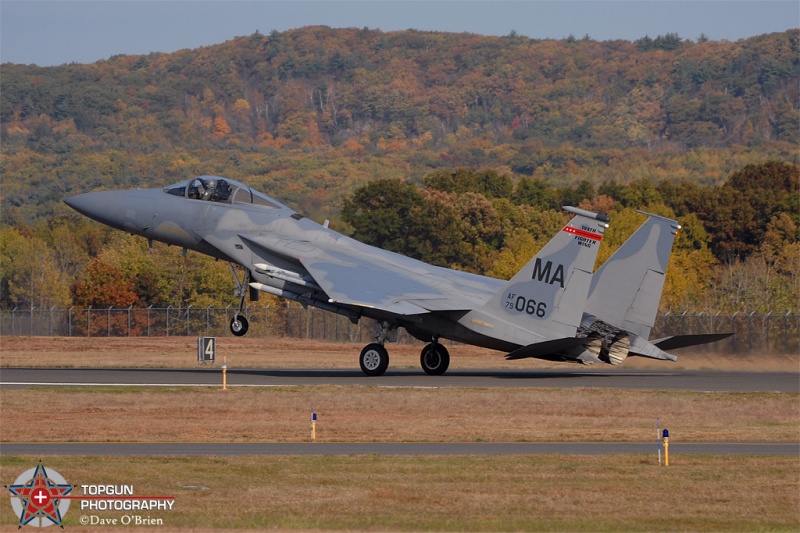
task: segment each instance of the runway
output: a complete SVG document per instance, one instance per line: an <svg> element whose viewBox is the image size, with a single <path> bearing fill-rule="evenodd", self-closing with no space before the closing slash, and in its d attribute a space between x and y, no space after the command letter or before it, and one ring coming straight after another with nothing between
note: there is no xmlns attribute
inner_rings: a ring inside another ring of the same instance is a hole
<svg viewBox="0 0 800 533"><path fill-rule="evenodd" d="M576 455L641 454L657 454L657 445L655 441L647 443L597 443L581 442L511 443L272 443L26 443L0 444L0 455L119 456L222 456L271 455L282 456L321 455L442 456L465 455L520 455L543 454ZM748 455L800 455L800 443L772 442L715 442L681 443L675 442L670 444L670 453L675 457L681 454Z"/></svg>
<svg viewBox="0 0 800 533"><path fill-rule="evenodd" d="M452 370L443 376L428 376L420 370L390 370L382 377L367 377L357 370L228 369L227 374L227 386L307 386L324 385L432 388L453 387L537 387L566 388L570 387L631 389L640 390L665 390L800 393L800 374L789 372L748 372L623 370L588 370L580 367L573 369L548 369L532 371L482 370ZM222 373L219 368L178 369L91 368L1 368L0 373L0 387L61 386L222 386Z"/></svg>
<svg viewBox="0 0 800 533"><path fill-rule="evenodd" d="M226 374L229 387L263 387L324 385L413 388L477 387L481 388L508 387L560 388L569 387L657 390L760 392L774 391L788 393L800 393L800 380L797 373L778 373L697 371L595 370L578 368L528 371L485 370L453 370L442 376L429 376L418 370L391 370L381 377L367 377L357 370L230 369ZM183 456L298 455L432 455L566 454L589 455L656 453L656 442L640 443L543 442L531 443L274 443L14 443L0 444L0 455ZM41 368L1 368L0 373L0 389L42 386L167 387L221 387L222 375L220 368L175 369ZM670 449L674 454L775 455L800 455L800 442L673 442Z"/></svg>

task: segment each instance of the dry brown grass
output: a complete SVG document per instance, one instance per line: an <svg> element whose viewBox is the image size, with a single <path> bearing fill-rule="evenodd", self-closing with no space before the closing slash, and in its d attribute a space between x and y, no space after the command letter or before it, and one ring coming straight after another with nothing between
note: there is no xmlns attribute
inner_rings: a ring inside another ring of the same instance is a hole
<svg viewBox="0 0 800 533"><path fill-rule="evenodd" d="M670 467L658 467L654 457L636 456L587 457L535 456L448 457L239 457L195 458L55 457L46 459L46 466L60 472L70 483L132 484L136 494L175 495L174 511L145 513L165 520L157 531L199 531L287 529L305 530L316 529L398 531L795 531L800 527L797 457L729 457L675 456ZM37 461L38 457L1 457L2 481L7 484ZM93 532L101 529L79 526L80 517L89 514L118 519L124 512L81 512L75 501L65 517L66 530ZM13 529L18 522L7 503L0 507L0 529ZM205 490L184 490L185 485L204 486Z"/></svg>
<svg viewBox="0 0 800 533"><path fill-rule="evenodd" d="M119 338L97 337L93 338L65 337L0 337L0 367L135 367L186 368L196 366L197 340L192 337L131 337ZM357 359L363 344L337 343L288 338L218 337L218 365L225 356L229 366L241 368L327 368L358 369ZM800 371L800 354L732 356L701 352L680 352L678 363L633 357L625 361L624 368L743 370L741 371ZM503 369L570 368L569 363L555 363L531 359L506 362L502 353L465 345L450 346L452 369ZM418 368L421 345L389 344L392 368Z"/></svg>
<svg viewBox="0 0 800 533"><path fill-rule="evenodd" d="M400 389L371 387L301 386L272 388L230 388L226 391L214 388L102 387L56 387L0 390L0 421L3 442L122 441L151 442L294 442L308 440L311 405L318 412L317 436L320 441L336 442L615 441L647 441L654 438L656 416L671 430L673 441L697 441L800 440L800 405L797 394L765 393L723 393L630 391L595 389L485 388ZM22 412L28 419L49 421L46 425L17 423Z"/></svg>

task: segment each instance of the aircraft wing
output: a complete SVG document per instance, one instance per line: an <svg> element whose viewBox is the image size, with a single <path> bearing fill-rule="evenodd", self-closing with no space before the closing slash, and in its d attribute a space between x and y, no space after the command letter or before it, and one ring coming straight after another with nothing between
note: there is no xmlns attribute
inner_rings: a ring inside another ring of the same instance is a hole
<svg viewBox="0 0 800 533"><path fill-rule="evenodd" d="M474 295L478 280L462 273L428 265L419 261L349 240L342 242L273 241L268 238L240 235L248 243L299 261L316 283L325 291L331 302L378 309L400 315L412 315L440 311L459 311L472 309L481 302Z"/></svg>

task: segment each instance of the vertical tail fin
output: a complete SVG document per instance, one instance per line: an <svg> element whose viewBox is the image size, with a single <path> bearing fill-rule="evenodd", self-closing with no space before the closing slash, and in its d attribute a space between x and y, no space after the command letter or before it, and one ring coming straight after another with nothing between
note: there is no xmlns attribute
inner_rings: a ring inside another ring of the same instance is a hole
<svg viewBox="0 0 800 533"><path fill-rule="evenodd" d="M608 324L625 329L647 340L655 320L663 288L665 274L675 236L680 228L677 221L640 211L650 217L593 275L585 312Z"/></svg>
<svg viewBox="0 0 800 533"><path fill-rule="evenodd" d="M536 336L550 338L573 337L580 323L590 283L593 268L600 242L609 220L607 216L571 207L563 207L576 216L537 253L535 257L480 309L481 314L501 322L505 325L502 339L524 345L534 341Z"/></svg>

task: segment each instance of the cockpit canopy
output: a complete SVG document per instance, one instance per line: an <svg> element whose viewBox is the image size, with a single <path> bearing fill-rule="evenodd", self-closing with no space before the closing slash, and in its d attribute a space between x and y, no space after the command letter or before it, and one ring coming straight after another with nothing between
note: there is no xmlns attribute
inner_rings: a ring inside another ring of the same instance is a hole
<svg viewBox="0 0 800 533"><path fill-rule="evenodd" d="M283 205L261 193L250 188L245 185L230 179L217 176L209 176L205 175L193 178L165 188L164 192L173 195L190 199L231 204L246 204L270 208L286 208Z"/></svg>

